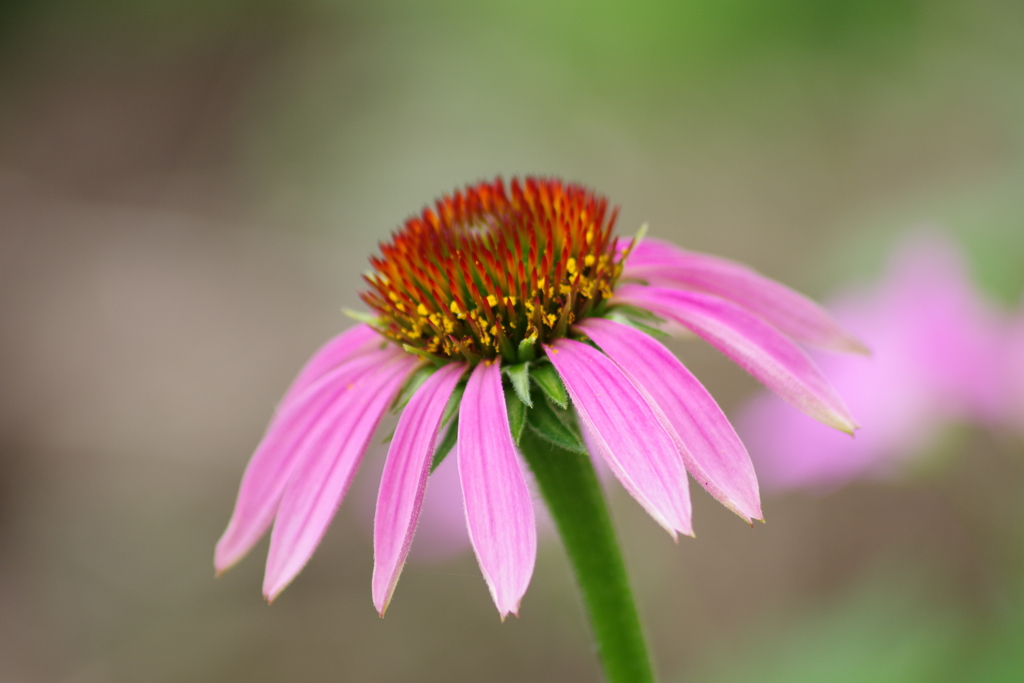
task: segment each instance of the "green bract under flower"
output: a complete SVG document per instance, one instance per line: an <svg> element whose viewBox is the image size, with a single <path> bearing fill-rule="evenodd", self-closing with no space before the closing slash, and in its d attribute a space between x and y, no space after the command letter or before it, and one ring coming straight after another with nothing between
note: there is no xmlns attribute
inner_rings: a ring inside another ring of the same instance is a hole
<svg viewBox="0 0 1024 683"><path fill-rule="evenodd" d="M550 179L527 178L521 183L514 178L507 188L501 179L471 186L444 197L402 226L371 260L374 272L365 278L371 288L360 296L378 315L375 327L384 335L414 352L441 360L516 359L520 348L566 336L570 324L602 311L622 271L623 255L617 255L617 239L612 234L618 209L609 212L607 199L581 186Z"/></svg>

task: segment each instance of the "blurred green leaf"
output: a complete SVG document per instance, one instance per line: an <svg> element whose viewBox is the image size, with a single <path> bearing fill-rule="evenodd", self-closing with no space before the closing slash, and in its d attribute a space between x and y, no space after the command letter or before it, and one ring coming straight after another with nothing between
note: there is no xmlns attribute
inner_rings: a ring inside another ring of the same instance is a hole
<svg viewBox="0 0 1024 683"><path fill-rule="evenodd" d="M729 652L710 665L705 675L689 678L704 683L822 683L931 683L942 678L959 656L958 643L966 631L966 623L959 613L933 605L914 585L907 587L880 582L870 584L846 599L818 612L780 622L772 621L770 629L762 635L760 649L744 651L741 658Z"/></svg>

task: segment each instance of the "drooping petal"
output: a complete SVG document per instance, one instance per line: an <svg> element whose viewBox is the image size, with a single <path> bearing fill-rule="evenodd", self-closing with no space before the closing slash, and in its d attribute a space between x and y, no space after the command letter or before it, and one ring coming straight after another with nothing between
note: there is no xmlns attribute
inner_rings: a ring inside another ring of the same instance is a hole
<svg viewBox="0 0 1024 683"><path fill-rule="evenodd" d="M536 555L536 527L531 497L509 428L499 363L481 363L475 368L468 382L459 413L459 430L456 448L470 540L493 599L503 619L510 613L516 614L533 572Z"/></svg>
<svg viewBox="0 0 1024 683"><path fill-rule="evenodd" d="M583 422L601 453L620 482L651 516L675 538L677 532L692 536L692 514L686 474L683 462L672 439L660 422L647 400L613 361L599 351L585 344L567 339L558 339L544 349L561 377Z"/></svg>
<svg viewBox="0 0 1024 683"><path fill-rule="evenodd" d="M375 330L368 325L360 323L332 338L310 357L291 384L281 401L279 410L283 410L285 405L299 395L310 385L329 371L344 362L379 348L386 340Z"/></svg>
<svg viewBox="0 0 1024 683"><path fill-rule="evenodd" d="M748 521L761 518L757 479L747 451L731 424L713 398L701 384L667 348L644 332L614 321L598 318L589 318L576 326L593 339L612 360L616 362L648 397L648 402L658 407L671 431L681 441L680 448L686 468L701 485L717 499Z"/></svg>
<svg viewBox="0 0 1024 683"><path fill-rule="evenodd" d="M622 277L642 279L653 285L699 290L728 299L760 317L788 336L807 344L838 351L867 353L866 347L848 332L824 309L803 295L736 262L705 254L683 250L669 243L647 238L637 245L626 261Z"/></svg>
<svg viewBox="0 0 1024 683"><path fill-rule="evenodd" d="M852 434L856 425L843 401L804 351L766 322L737 305L713 295L663 288L626 284L616 290L616 300L652 311L684 326L713 345L780 396L814 418L828 425Z"/></svg>
<svg viewBox="0 0 1024 683"><path fill-rule="evenodd" d="M331 408L330 425L317 449L306 458L288 483L280 504L272 533L263 590L268 600L273 600L305 565L319 543L348 488L376 427L417 362L414 356L402 354L347 385L343 394L336 398Z"/></svg>
<svg viewBox="0 0 1024 683"><path fill-rule="evenodd" d="M432 374L416 392L402 413L390 446L379 489L374 524L374 566L372 584L373 599L378 612L383 616L405 561L417 522L425 490L436 438L445 407L465 368L463 363L450 363Z"/></svg>
<svg viewBox="0 0 1024 683"><path fill-rule="evenodd" d="M235 507L229 525L216 546L215 567L218 573L224 572L244 556L270 526L282 494L296 468L302 463L304 456L322 440L332 421L328 415L337 398L345 392L348 385L359 382L383 364L405 356L404 352L393 347L353 359L328 372L287 403L273 420L266 434L251 458L244 473Z"/></svg>

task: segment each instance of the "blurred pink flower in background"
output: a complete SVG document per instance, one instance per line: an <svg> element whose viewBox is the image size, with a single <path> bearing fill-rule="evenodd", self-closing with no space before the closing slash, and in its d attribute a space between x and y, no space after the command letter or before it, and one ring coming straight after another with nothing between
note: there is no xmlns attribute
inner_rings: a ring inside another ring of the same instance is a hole
<svg viewBox="0 0 1024 683"><path fill-rule="evenodd" d="M906 462L932 445L944 426L953 422L996 423L1005 411L1005 325L1002 317L976 292L957 244L940 235L931 233L910 235L893 253L887 273L877 285L841 296L829 306L842 323L871 347L872 357L815 354L816 360L859 419L862 428L854 438L824 427L765 393L750 402L738 423L764 487L775 490L836 487L861 477L884 477L897 473ZM1024 353L1017 356L1024 367Z"/></svg>
<svg viewBox="0 0 1024 683"><path fill-rule="evenodd" d="M1007 388L1006 413L1007 419L1011 427L1024 435L1024 300L1009 328L1006 336L1005 375Z"/></svg>
<svg viewBox="0 0 1024 683"><path fill-rule="evenodd" d="M457 464L450 458L446 458L430 475L424 496L414 539L409 552L409 561L426 564L445 562L470 550L471 545L466 524L463 499ZM358 514L365 532L370 539L373 534L373 523L379 484L384 465L384 453L376 453L366 465L367 472L358 495ZM555 528L546 507L537 491L531 473L525 472L532 495L534 512L539 540L550 537ZM596 470L603 483L607 484L610 472L601 458L591 458ZM584 430L585 439L589 436Z"/></svg>
<svg viewBox="0 0 1024 683"><path fill-rule="evenodd" d="M414 540L410 548L409 560L418 562L431 563L443 562L468 551L471 547L466 525L462 494L457 465L452 458L446 458L430 476L423 500ZM372 540L374 517L379 484L385 461L385 452L368 454L365 475L357 495L357 514L368 538ZM543 506L534 505L535 512Z"/></svg>

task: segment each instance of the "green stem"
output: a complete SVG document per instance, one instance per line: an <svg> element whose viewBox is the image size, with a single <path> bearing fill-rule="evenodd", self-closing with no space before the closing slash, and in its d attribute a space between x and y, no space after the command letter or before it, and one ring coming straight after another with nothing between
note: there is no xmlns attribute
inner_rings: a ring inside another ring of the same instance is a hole
<svg viewBox="0 0 1024 683"><path fill-rule="evenodd" d="M520 449L532 470L562 538L582 592L607 680L611 683L635 683L654 682L654 677L635 604L602 490L588 456L552 445L527 428L521 436Z"/></svg>

